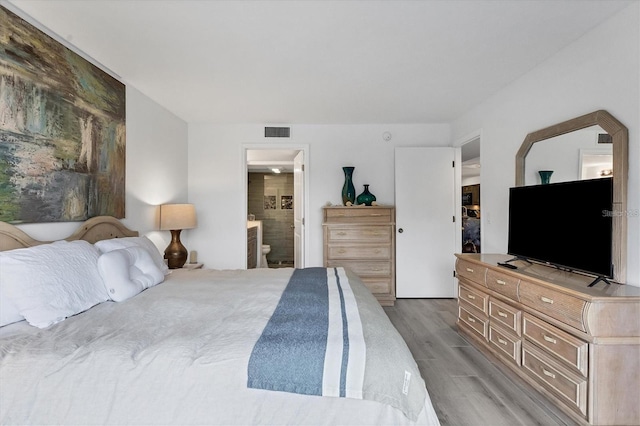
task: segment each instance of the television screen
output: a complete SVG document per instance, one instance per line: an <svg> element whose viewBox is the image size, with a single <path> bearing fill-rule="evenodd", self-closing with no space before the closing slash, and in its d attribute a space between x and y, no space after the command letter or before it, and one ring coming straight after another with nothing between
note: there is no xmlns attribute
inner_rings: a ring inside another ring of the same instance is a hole
<svg viewBox="0 0 640 426"><path fill-rule="evenodd" d="M609 278L613 277L612 255L612 178L603 178L541 185L510 188L509 209L508 253L515 256Z"/></svg>

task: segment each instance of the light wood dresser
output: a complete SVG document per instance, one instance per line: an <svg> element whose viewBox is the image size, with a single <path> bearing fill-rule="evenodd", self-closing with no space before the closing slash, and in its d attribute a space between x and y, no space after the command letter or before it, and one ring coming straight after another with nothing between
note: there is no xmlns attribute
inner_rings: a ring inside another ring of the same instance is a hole
<svg viewBox="0 0 640 426"><path fill-rule="evenodd" d="M483 352L512 370L580 424L625 425L640 425L640 288L626 285L599 283L589 289L592 278L543 265L516 261L511 263L519 269L509 269L496 265L511 258L496 254L457 254L456 273L459 283L458 314L458 330Z"/></svg>
<svg viewBox="0 0 640 426"><path fill-rule="evenodd" d="M355 272L383 306L393 306L395 301L395 209L390 206L336 206L323 208L324 260L324 267L333 267L342 266Z"/></svg>

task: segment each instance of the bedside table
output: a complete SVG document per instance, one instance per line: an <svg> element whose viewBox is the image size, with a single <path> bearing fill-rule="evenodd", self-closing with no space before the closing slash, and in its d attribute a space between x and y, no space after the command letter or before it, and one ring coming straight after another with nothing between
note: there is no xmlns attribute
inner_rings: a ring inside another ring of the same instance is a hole
<svg viewBox="0 0 640 426"><path fill-rule="evenodd" d="M182 269L202 269L204 265L203 263L185 263Z"/></svg>

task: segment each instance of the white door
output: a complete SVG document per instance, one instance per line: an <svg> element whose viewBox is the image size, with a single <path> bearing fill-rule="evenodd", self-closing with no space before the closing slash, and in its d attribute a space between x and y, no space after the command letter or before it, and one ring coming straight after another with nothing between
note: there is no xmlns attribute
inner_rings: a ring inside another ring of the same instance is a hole
<svg viewBox="0 0 640 426"><path fill-rule="evenodd" d="M305 263L304 260L304 168L304 152L300 151L294 159L294 234L294 268L303 268Z"/></svg>
<svg viewBox="0 0 640 426"><path fill-rule="evenodd" d="M455 243L459 233L453 219L455 215L454 148L397 147L395 151L395 193L396 215L396 297L401 298L449 298L455 295L455 281L453 277Z"/></svg>

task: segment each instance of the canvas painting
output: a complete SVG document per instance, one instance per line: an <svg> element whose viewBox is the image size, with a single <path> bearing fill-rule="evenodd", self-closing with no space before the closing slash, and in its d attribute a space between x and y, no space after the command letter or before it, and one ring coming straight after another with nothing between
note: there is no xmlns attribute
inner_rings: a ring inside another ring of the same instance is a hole
<svg viewBox="0 0 640 426"><path fill-rule="evenodd" d="M125 85L5 8L0 6L0 220L12 223L80 221L99 215L108 215L123 219L125 210Z"/></svg>
<svg viewBox="0 0 640 426"><path fill-rule="evenodd" d="M275 210L276 208L276 196L274 195L265 195L264 198L264 210Z"/></svg>
<svg viewBox="0 0 640 426"><path fill-rule="evenodd" d="M282 195L281 198L281 209L293 209L293 196L291 195Z"/></svg>

